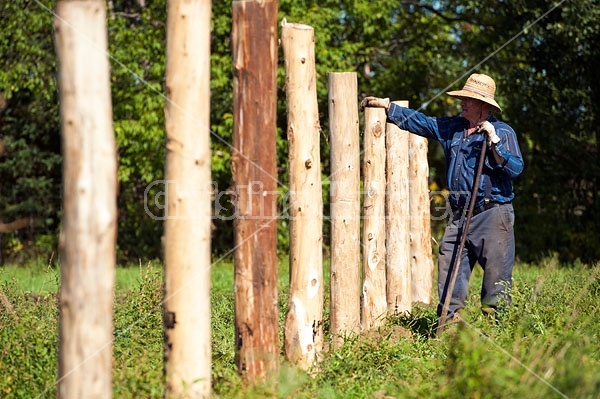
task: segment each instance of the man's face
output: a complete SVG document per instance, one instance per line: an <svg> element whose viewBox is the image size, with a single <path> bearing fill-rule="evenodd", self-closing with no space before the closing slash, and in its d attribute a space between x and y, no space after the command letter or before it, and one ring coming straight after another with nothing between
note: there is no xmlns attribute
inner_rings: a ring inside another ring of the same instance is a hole
<svg viewBox="0 0 600 399"><path fill-rule="evenodd" d="M482 107L482 103L481 101L469 98L462 98L461 101L461 106L462 110L461 115L462 116L471 122L476 123L480 121L480 118L484 118Z"/></svg>

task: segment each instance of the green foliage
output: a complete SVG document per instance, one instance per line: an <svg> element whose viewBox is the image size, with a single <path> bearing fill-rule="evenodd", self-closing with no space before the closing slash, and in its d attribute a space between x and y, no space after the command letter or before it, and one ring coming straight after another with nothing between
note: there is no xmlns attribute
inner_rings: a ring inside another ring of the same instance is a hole
<svg viewBox="0 0 600 399"><path fill-rule="evenodd" d="M600 215L598 196L598 124L600 88L597 84L599 53L596 44L600 37L599 19L600 13L596 1L579 0L570 2L537 1L533 2L503 2L499 7L497 1L471 1L452 3L456 12L448 15L460 19L455 32L460 39L457 45L467 67L476 67L484 56L491 55L477 70L491 73L497 80L499 101L505 111L501 116L517 130L527 167L522 177L516 181L517 205L517 230L521 233L517 250L525 259L536 259L550 251L557 251L562 259L573 260L579 257L586 261L600 258L599 250L592 237L596 236Z"/></svg>
<svg viewBox="0 0 600 399"><path fill-rule="evenodd" d="M435 305L421 305L414 308L411 314L391 319L378 329L357 335L347 335L341 347L324 352L318 367L309 374L282 360L280 370L265 383L252 387L245 386L235 368L233 266L230 262L213 265L212 275L211 312L213 362L212 367L213 393L220 398L366 398L511 398L518 397L537 398L558 397L581 398L596 397L600 386L597 370L600 365L600 266L591 267L581 264L561 265L555 256L536 266L518 264L512 289L513 304L496 319L490 320L478 308L479 292L472 290L464 317L465 322L448 327L441 336L435 337ZM27 275L22 268L3 271L0 287L7 300L0 301L0 335L5 349L0 354L0 392L3 398L54 397L56 388L58 312L55 281L49 292L39 294L24 286L28 274L54 280L58 272L42 265L31 265ZM159 264L149 263L144 266L117 269L117 280L123 282L115 297L113 385L115 398L159 398L164 396L162 322L162 268ZM279 278L281 327L287 303L287 261L282 259ZM480 285L482 273L477 271L473 276L472 286Z"/></svg>
<svg viewBox="0 0 600 399"><path fill-rule="evenodd" d="M39 294L26 293L17 289L15 282L3 282L0 286L0 295L5 294L8 302L2 302L3 309L0 313L0 338L3 343L3 349L0 355L0 395L4 398L28 398L42 394L46 397L56 397L55 384L58 353L58 317L57 298L55 293ZM7 309L6 303L10 304Z"/></svg>
<svg viewBox="0 0 600 399"><path fill-rule="evenodd" d="M164 385L156 383L163 378L162 360L163 356L163 330L162 315L163 287L162 269L156 269L149 262L145 269L142 269L137 283L124 295L117 297L114 312L114 367L113 384L115 397L164 397Z"/></svg>
<svg viewBox="0 0 600 399"><path fill-rule="evenodd" d="M500 116L514 127L519 137L526 163L524 175L515 182L519 257L527 261L541 258L551 251L558 252L562 260L582 259L586 263L600 258L600 250L596 242L600 220L598 193L598 117L600 100L598 77L599 8L596 0L576 0L558 3L548 0L499 2L491 0L447 2L423 1L418 2L281 0L279 4L279 18L314 26L318 100L322 130L321 153L324 184L330 175L327 103L327 73L347 70L359 74L359 96L372 95L408 100L412 107L440 117L458 112L458 103L443 93L461 86L469 72L485 72L497 79L497 98L505 112ZM48 257L56 248L56 241L36 237L57 235L60 223L61 169L59 113L51 11L53 3L18 0L0 5L0 26L4 33L0 39L3 66L0 70L0 182L0 219L6 222L31 215L35 221L34 227L9 234L4 241L4 253ZM109 2L107 18L115 132L119 157L119 224L118 245L120 259L160 258L162 222L148 215L160 216L160 205L152 202L160 192L164 171L164 91L166 0L142 3L127 0ZM229 2L213 2L211 53L211 136L213 181L218 192L228 192L232 186L230 166L233 138L233 76L231 38L232 8ZM288 180L284 59L280 50L278 74L277 150L279 189L285 194ZM233 225L231 220L215 219L213 249L216 255L226 254L233 247ZM434 142L430 146L430 182L443 189L445 174L442 150ZM279 223L279 250L287 252L287 223ZM231 214L230 196L226 194L220 204ZM324 209L329 209L328 196L324 191Z"/></svg>
<svg viewBox="0 0 600 399"><path fill-rule="evenodd" d="M146 213L146 207L152 204L157 190L165 189L164 184L156 183L164 179L164 156L165 152L164 117L165 43L166 2L158 1L141 8L134 2L115 2L113 8L108 11L109 50L112 70L112 86L114 127L119 157L119 195L118 199L119 213L118 244L120 258L133 260L144 257L159 258L161 253L160 239L162 232L162 223ZM149 208L154 216L163 216L155 209ZM153 189L147 193L148 188Z"/></svg>
<svg viewBox="0 0 600 399"><path fill-rule="evenodd" d="M19 232L13 232L6 238L17 240L20 244L17 248L22 251L31 250L32 235L54 233L58 225L60 216L60 145L56 74L56 65L52 35L52 15L41 9L37 3L22 1L4 2L0 6L0 26L3 32L0 42L0 52L2 56L0 75L0 221L9 222L21 218L33 218L35 223L32 227ZM43 1L39 4L50 4Z"/></svg>
<svg viewBox="0 0 600 399"><path fill-rule="evenodd" d="M449 351L442 385L448 385L440 391L440 397L451 395L482 398L519 397L541 398L550 397L589 397L594 395L600 382L596 377L586 371L589 364L598 362L598 348L590 343L590 338L597 334L598 311L597 296L590 291L590 286L597 283L599 268L589 269L579 265L568 271L555 269L556 261L551 260L541 274L537 268L526 267L516 278L513 290L513 306L493 325L483 316L468 315L468 324L461 325L456 333L448 337ZM581 361L581 369L576 373L577 366Z"/></svg>

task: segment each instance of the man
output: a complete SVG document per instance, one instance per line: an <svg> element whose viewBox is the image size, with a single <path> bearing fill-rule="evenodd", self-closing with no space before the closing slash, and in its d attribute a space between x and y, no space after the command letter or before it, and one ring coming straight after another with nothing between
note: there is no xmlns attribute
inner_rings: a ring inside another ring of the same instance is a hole
<svg viewBox="0 0 600 399"><path fill-rule="evenodd" d="M524 164L515 133L509 125L495 119L492 112L501 113L501 108L494 99L496 84L490 76L472 73L461 90L446 93L460 99L462 111L460 116L437 118L427 116L419 112L390 103L388 98L365 97L361 103L361 111L365 107L380 107L386 110L388 121L414 134L439 141L443 147L446 160L447 184L450 194L448 200L453 212L439 246L438 271L438 292L440 300L437 311L440 317L451 277L451 267L455 262L461 238L464 218L473 189L479 156L483 145L488 145L477 197L464 249L460 258L458 272L447 315L448 319L457 318L456 312L465 307L470 276L476 262L480 264L484 272L481 294L482 312L493 315L500 304L510 304L510 289L515 254L514 221L512 180L521 174Z"/></svg>

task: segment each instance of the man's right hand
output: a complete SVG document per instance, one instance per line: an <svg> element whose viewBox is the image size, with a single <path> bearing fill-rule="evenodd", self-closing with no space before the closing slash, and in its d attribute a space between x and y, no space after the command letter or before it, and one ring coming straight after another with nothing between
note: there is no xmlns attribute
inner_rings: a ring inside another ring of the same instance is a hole
<svg viewBox="0 0 600 399"><path fill-rule="evenodd" d="M389 108L390 102L389 98L380 98L369 96L363 99L360 104L360 108L361 112L364 111L365 106L366 107L371 107L384 108L387 114L387 112Z"/></svg>

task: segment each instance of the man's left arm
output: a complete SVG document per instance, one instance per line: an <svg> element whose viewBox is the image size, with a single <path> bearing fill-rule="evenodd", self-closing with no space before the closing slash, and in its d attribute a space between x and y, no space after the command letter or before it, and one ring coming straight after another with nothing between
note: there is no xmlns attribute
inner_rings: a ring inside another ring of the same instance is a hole
<svg viewBox="0 0 600 399"><path fill-rule="evenodd" d="M509 179L514 179L522 173L524 166L523 160L517 140L515 132L507 125L503 123L499 125L497 130L490 121L485 121L479 127L485 132L490 151L495 163L493 169L505 174Z"/></svg>

